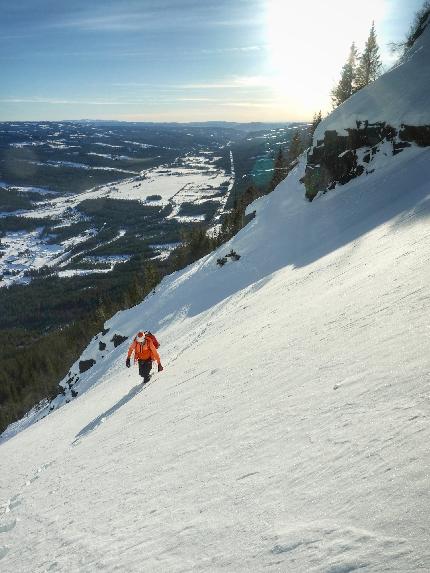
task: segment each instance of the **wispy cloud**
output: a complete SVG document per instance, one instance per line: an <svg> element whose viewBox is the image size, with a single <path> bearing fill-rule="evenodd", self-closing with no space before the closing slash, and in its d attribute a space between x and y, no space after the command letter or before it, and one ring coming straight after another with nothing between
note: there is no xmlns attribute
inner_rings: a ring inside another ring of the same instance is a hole
<svg viewBox="0 0 430 573"><path fill-rule="evenodd" d="M187 102L210 103L215 104L219 106L226 107L242 107L247 108L251 107L262 108L269 107L275 104L277 102L274 100L246 101L237 101L221 100L218 98L180 98L176 101L183 102Z"/></svg>
<svg viewBox="0 0 430 573"><path fill-rule="evenodd" d="M114 13L103 15L83 15L56 21L52 23L52 27L59 28L63 28L78 29L84 31L119 32L133 31L140 30L148 27L149 23L141 13L130 13L122 14Z"/></svg>
<svg viewBox="0 0 430 573"><path fill-rule="evenodd" d="M272 88L274 81L271 76L236 76L231 78L227 78L222 80L213 82L209 81L205 82L179 84L167 84L143 82L117 82L111 85L114 87L129 88L143 88L146 90L173 91L188 91L197 90L201 91L208 90L218 90L227 89L242 90L265 88Z"/></svg>
<svg viewBox="0 0 430 573"><path fill-rule="evenodd" d="M193 90L200 89L245 89L254 88L271 87L273 84L273 80L268 76L239 76L228 80L214 83L209 82L184 84L176 86L179 88Z"/></svg>
<svg viewBox="0 0 430 573"><path fill-rule="evenodd" d="M214 98L196 97L194 98L192 97L188 98L178 98L177 101L182 102L202 102L219 103L219 99L218 98Z"/></svg>
<svg viewBox="0 0 430 573"><path fill-rule="evenodd" d="M17 40L26 39L31 37L35 34L26 33L26 34L21 33L19 33L14 34L1 34L0 37L0 41L2 41L6 42L12 40Z"/></svg>
<svg viewBox="0 0 430 573"><path fill-rule="evenodd" d="M231 53L241 53L256 52L264 50L268 48L268 45L264 44L259 45L241 46L234 47L230 47L215 49L204 49L206 48L201 49L199 53L208 55L219 54L221 55Z"/></svg>
<svg viewBox="0 0 430 573"><path fill-rule="evenodd" d="M219 105L224 107L228 107L257 108L267 108L274 105L276 103L273 99L269 101L262 101L258 102L252 101L253 102L248 101L226 102L220 102Z"/></svg>
<svg viewBox="0 0 430 573"><path fill-rule="evenodd" d="M242 17L237 17L229 19L215 20L210 22L212 26L229 28L236 27L249 27L261 25L261 16L258 14L254 16Z"/></svg>
<svg viewBox="0 0 430 573"><path fill-rule="evenodd" d="M77 29L84 31L114 32L188 28L196 26L203 27L244 27L258 25L261 18L253 11L244 16L244 9L230 3L225 0L214 2L204 2L192 0L147 2L128 0L119 6L117 2L89 6L65 13L57 18L50 21L47 27Z"/></svg>
<svg viewBox="0 0 430 573"><path fill-rule="evenodd" d="M0 103L19 104L37 104L60 105L132 105L142 103L138 101L133 101L103 100L78 100L60 99L52 98L30 97L23 98L19 97L11 97L9 98L1 98Z"/></svg>
<svg viewBox="0 0 430 573"><path fill-rule="evenodd" d="M145 90L164 91L174 91L178 89L178 85L172 84L151 83L145 82L116 82L111 84L112 87L131 88L144 88Z"/></svg>

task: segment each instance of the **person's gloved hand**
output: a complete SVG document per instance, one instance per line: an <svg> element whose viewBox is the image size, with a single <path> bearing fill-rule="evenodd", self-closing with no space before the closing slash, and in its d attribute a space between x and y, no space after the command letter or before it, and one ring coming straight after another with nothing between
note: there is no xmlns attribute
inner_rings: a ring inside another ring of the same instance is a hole
<svg viewBox="0 0 430 573"><path fill-rule="evenodd" d="M127 358L126 361L126 367L129 368L130 368L130 358Z"/></svg>
<svg viewBox="0 0 430 573"><path fill-rule="evenodd" d="M158 364L158 372L164 371L163 370L163 366L160 364L162 363Z"/></svg>

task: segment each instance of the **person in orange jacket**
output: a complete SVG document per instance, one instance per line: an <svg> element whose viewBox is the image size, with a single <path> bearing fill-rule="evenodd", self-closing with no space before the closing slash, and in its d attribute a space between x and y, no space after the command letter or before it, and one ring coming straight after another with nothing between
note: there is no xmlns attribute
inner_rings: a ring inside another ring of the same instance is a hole
<svg viewBox="0 0 430 573"><path fill-rule="evenodd" d="M151 337L145 332L139 332L129 347L126 362L127 369L129 368L131 355L134 353L134 362L138 361L139 370L139 374L143 379L144 384L148 382L150 378L150 374L152 367L152 360L158 363L158 372L162 371L163 369L159 355Z"/></svg>

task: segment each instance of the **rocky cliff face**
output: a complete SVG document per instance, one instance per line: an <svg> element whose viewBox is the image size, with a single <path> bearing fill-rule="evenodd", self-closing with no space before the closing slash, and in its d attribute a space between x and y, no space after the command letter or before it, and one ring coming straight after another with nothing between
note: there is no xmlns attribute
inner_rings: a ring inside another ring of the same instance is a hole
<svg viewBox="0 0 430 573"><path fill-rule="evenodd" d="M337 184L341 185L362 174L372 172L372 162L383 146L385 154L389 149L394 156L413 144L420 146L430 146L430 125L417 126L401 125L400 129L391 126L384 122L371 124L366 121L356 121L356 128L346 128L347 135L340 135L334 130L325 131L323 139L319 139L309 152L306 170L303 180L306 187L306 196L311 202L318 193L333 189Z"/></svg>
<svg viewBox="0 0 430 573"><path fill-rule="evenodd" d="M397 65L370 85L356 93L320 123L314 135L313 144L308 153L308 163L303 181L306 187L306 196L311 202L320 193L346 183L355 177L372 172L376 164L375 160L380 153L396 155L411 145L430 146L430 9L420 21L417 31L411 38L407 50Z"/></svg>

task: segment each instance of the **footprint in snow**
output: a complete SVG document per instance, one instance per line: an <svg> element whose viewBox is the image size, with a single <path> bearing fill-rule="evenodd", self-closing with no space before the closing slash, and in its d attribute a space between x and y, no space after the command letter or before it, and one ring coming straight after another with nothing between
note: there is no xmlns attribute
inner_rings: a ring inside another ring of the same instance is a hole
<svg viewBox="0 0 430 573"><path fill-rule="evenodd" d="M8 520L1 520L0 523L0 534L3 534L12 531L15 527L17 522L16 519L10 519ZM6 546L2 546L1 544L0 549L0 560L4 558L8 552L9 550L10 549ZM7 514L10 506L8 505L4 514L5 515Z"/></svg>
<svg viewBox="0 0 430 573"><path fill-rule="evenodd" d="M235 479L238 481L251 477L260 473L261 472L250 472L252 473L248 473L237 478Z"/></svg>
<svg viewBox="0 0 430 573"><path fill-rule="evenodd" d="M22 503L20 494L15 494L10 500L9 505L10 509L13 509L18 506Z"/></svg>
<svg viewBox="0 0 430 573"><path fill-rule="evenodd" d="M53 461L43 464L37 468L36 472L33 476L33 477L28 480L25 485L28 486L30 485L39 478L41 473L54 464L54 461Z"/></svg>
<svg viewBox="0 0 430 573"><path fill-rule="evenodd" d="M17 522L16 519L13 519L8 522L4 523L5 524L0 523L0 533L5 533L11 531L15 527Z"/></svg>
<svg viewBox="0 0 430 573"><path fill-rule="evenodd" d="M0 560L4 558L8 552L9 550L9 548L5 546L0 546Z"/></svg>
<svg viewBox="0 0 430 573"><path fill-rule="evenodd" d="M2 531L1 526L2 528L1 518L6 515L10 513L13 509L21 504L20 495L18 494L9 499L6 504L2 505L0 508L0 532Z"/></svg>

